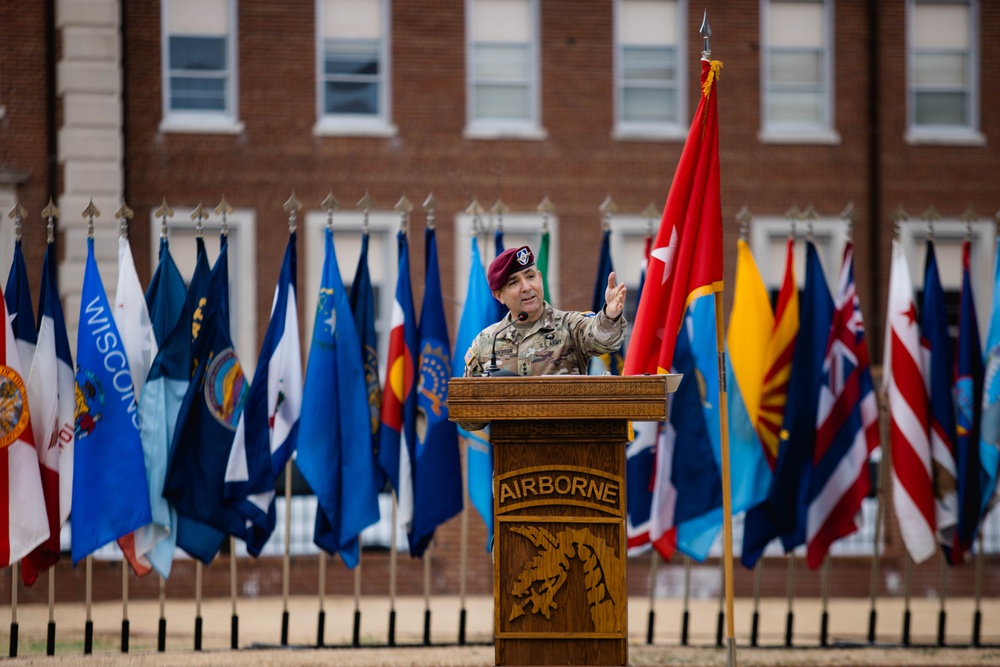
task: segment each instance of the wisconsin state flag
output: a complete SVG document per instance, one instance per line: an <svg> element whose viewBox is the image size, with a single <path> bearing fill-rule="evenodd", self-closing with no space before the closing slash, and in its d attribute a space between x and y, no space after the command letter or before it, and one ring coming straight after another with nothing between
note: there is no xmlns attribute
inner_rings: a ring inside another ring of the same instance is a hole
<svg viewBox="0 0 1000 667"><path fill-rule="evenodd" d="M718 61L702 60L702 95L670 189L656 239L652 249L632 336L625 359L623 375L667 373L671 366L676 339L687 305L700 295L721 291L723 278L721 201L718 144L718 119L715 87L722 64Z"/></svg>

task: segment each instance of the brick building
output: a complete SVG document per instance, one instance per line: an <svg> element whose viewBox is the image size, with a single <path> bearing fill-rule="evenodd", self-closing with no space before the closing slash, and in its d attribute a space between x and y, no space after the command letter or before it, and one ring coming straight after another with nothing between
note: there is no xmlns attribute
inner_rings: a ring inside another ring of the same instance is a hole
<svg viewBox="0 0 1000 667"><path fill-rule="evenodd" d="M170 223L173 254L184 272L194 265L192 210L200 203L211 209L224 197L232 206L233 331L244 366L253 368L265 327L288 225L282 206L292 192L306 205L300 216L300 300L307 341L322 259L323 200L330 191L342 202L333 219L340 265L349 280L357 258L363 214L354 204L370 193L371 269L378 293L383 335L395 276L396 203L404 194L415 206L410 222L413 267L422 267L425 196L434 193L445 302L454 333L463 301L474 218L465 211L474 197L487 209L501 199L508 212L486 214L481 222L489 233L502 220L508 245L537 242L544 218L553 236L549 282L557 307L588 309L596 273L602 201L610 194L618 208L610 216L616 267L630 286L636 285L649 204L662 207L697 100L702 7L687 0L406 0L49 0L22 4L0 2L0 209L8 212L18 198L29 212L23 243L34 281L45 245L39 214L51 195L59 205L60 285L70 326L77 320L87 225L81 214L91 197L100 210L96 245L106 286L115 283L117 209L124 197L137 213L130 234L139 275L146 280L155 266L159 207L164 197L177 213ZM940 215L935 230L946 289L959 289L958 246L970 221L981 327L989 311L1000 162L999 70L984 66L1000 57L1000 6L986 1L729 0L708 4L712 57L725 63L718 89L727 285L732 284L739 209L748 208L750 243L767 285L776 289L783 269L781 255L791 206L815 210L813 229L831 283L849 232L841 212L853 205L857 279L873 354L880 358L894 213L903 208L915 218L901 233L919 289L926 224L917 218L933 206ZM441 530L435 569L453 569L459 533L457 519ZM489 560L473 547L474 582L489 591ZM901 544L893 520L887 522L886 553L901 570ZM7 223L0 234L0 271L9 265L13 232ZM953 577L960 591L971 591L971 566ZM418 305L424 276L416 269L412 278ZM471 518L472 545L483 539L481 526ZM556 210L543 216L537 206L547 195ZM783 576L774 568L773 592L783 591ZM922 585L933 588L937 567L930 567ZM442 574L442 585L454 591L454 577Z"/></svg>

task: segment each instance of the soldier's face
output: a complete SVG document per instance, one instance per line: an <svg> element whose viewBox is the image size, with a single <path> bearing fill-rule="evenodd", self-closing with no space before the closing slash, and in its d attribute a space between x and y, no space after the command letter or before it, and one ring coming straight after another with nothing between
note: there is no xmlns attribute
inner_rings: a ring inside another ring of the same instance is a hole
<svg viewBox="0 0 1000 667"><path fill-rule="evenodd" d="M544 309L543 302L543 289L542 276L535 267L530 267L510 275L504 285L498 290L493 290L493 295L507 307L515 317L519 312L525 312L528 317L527 322L534 322L540 317Z"/></svg>

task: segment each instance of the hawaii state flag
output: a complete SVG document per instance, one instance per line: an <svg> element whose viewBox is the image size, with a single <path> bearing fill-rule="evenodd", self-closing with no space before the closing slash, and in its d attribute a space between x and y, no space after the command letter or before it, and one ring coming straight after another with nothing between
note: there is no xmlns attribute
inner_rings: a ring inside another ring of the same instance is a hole
<svg viewBox="0 0 1000 667"><path fill-rule="evenodd" d="M413 463L415 459L417 403L416 388L418 335L410 281L409 251L405 232L400 231L397 236L399 253L398 276L391 317L386 375L384 385L378 458L379 464L396 493L398 525L410 533L414 510Z"/></svg>
<svg viewBox="0 0 1000 667"><path fill-rule="evenodd" d="M928 399L923 382L921 366L922 354L917 317L908 265L899 240L895 238L893 245L887 312L888 323L883 360L883 385L887 390L893 484L893 502L902 539L912 559L918 564L931 557L936 549L934 514L934 495L928 427Z"/></svg>
<svg viewBox="0 0 1000 667"><path fill-rule="evenodd" d="M722 231L716 84L723 64L718 61L702 60L702 94L667 199L661 222L651 254L648 270L625 360L623 375L666 373L673 363L673 348L688 304L700 295L721 291L723 278Z"/></svg>
<svg viewBox="0 0 1000 667"><path fill-rule="evenodd" d="M862 502L869 492L871 484L868 463L871 454L879 445L878 408L872 383L862 315L853 274L853 246L848 242L845 250L833 320L826 348L816 425L817 429L806 523L807 563L812 570L819 567L833 542L856 531Z"/></svg>
<svg viewBox="0 0 1000 667"><path fill-rule="evenodd" d="M22 561L22 576L25 583L30 586L40 572L57 561L60 553L59 533L61 527L69 516L72 496L72 477L74 432L75 386L73 367L63 313L57 290L55 269L56 261L54 243L48 243L43 261L39 303L39 324L34 359L27 382L33 431L38 452L50 532L49 538Z"/></svg>
<svg viewBox="0 0 1000 667"><path fill-rule="evenodd" d="M151 522L151 513L136 397L126 353L94 258L94 240L88 240L88 252L81 297L77 350L75 444L72 513L72 559L74 565L97 549Z"/></svg>

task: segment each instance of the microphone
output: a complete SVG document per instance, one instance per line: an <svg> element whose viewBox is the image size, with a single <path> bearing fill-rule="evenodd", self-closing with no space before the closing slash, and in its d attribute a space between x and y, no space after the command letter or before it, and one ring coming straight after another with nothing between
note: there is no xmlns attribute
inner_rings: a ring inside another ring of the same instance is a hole
<svg viewBox="0 0 1000 667"><path fill-rule="evenodd" d="M490 365L484 369L485 376L516 376L516 373L509 371L502 370L497 366L496 351L496 345L498 336L504 331L518 322L522 322L527 320L528 316L526 312L522 311L507 324L497 330L493 337L491 355Z"/></svg>

